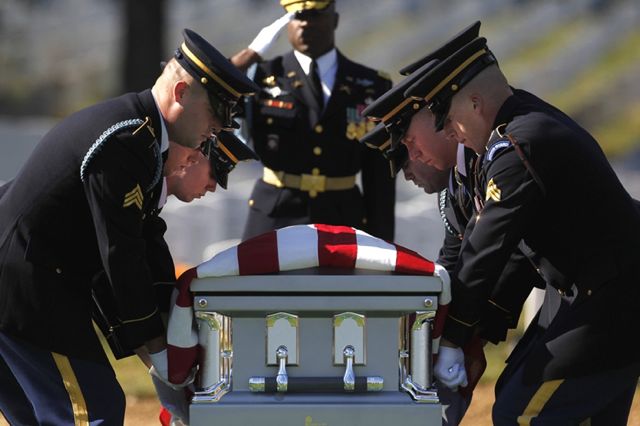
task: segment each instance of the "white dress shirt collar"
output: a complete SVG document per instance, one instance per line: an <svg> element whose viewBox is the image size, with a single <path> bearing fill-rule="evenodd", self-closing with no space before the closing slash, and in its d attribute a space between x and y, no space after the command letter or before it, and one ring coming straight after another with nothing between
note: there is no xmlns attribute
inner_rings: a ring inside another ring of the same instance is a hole
<svg viewBox="0 0 640 426"><path fill-rule="evenodd" d="M455 168L452 168L449 177L449 191L452 195L455 191L455 188L457 184L455 175L456 171L462 176L465 177L468 175L466 160L465 151L465 146L462 144L458 144L456 156L456 164Z"/></svg>
<svg viewBox="0 0 640 426"><path fill-rule="evenodd" d="M315 59L318 67L318 70L323 90L325 105L326 106L334 85L336 76L338 63L337 56L337 51L334 47L330 51ZM294 54L303 71L308 75L310 71L311 63L313 59L294 49Z"/></svg>
<svg viewBox="0 0 640 426"><path fill-rule="evenodd" d="M333 68L337 66L337 52L335 48L315 59L316 60L321 78L323 78L325 74ZM310 57L294 49L294 54L304 72L308 75L310 71L311 63L313 59Z"/></svg>
<svg viewBox="0 0 640 426"><path fill-rule="evenodd" d="M465 177L468 176L467 166L466 159L465 150L465 146L462 144L458 144L457 151L457 167L458 173Z"/></svg>

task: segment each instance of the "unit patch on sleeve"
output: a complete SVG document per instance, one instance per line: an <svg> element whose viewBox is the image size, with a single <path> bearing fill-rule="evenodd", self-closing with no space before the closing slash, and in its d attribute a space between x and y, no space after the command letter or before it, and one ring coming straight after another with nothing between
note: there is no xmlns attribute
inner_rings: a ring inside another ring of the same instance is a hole
<svg viewBox="0 0 640 426"><path fill-rule="evenodd" d="M511 145L509 141L501 141L494 144L490 147L486 156L486 161L492 161L496 153L505 148Z"/></svg>

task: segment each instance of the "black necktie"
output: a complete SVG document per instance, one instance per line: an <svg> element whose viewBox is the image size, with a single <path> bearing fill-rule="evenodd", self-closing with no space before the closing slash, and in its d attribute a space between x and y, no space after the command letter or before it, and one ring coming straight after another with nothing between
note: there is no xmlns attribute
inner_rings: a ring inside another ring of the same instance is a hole
<svg viewBox="0 0 640 426"><path fill-rule="evenodd" d="M316 60L312 60L311 67L309 75L311 79L312 83L312 88L317 102L320 110L322 110L324 105L324 96L323 92L322 85Z"/></svg>

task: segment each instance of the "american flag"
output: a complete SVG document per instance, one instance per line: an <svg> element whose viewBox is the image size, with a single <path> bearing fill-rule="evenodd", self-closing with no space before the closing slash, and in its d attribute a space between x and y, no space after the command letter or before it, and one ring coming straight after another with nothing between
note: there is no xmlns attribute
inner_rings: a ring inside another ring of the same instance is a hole
<svg viewBox="0 0 640 426"><path fill-rule="evenodd" d="M197 363L198 355L198 337L193 314L193 296L190 290L191 281L196 278L268 274L317 267L329 267L363 269L392 272L411 275L439 276L444 284L439 299L439 304L434 324L434 352L436 352L451 296L449 277L445 269L411 250L372 236L360 230L351 227L314 224L292 226L262 234L219 253L209 260L183 273L178 280L176 301L169 318L167 340L168 346L169 380L177 385L183 383Z"/></svg>

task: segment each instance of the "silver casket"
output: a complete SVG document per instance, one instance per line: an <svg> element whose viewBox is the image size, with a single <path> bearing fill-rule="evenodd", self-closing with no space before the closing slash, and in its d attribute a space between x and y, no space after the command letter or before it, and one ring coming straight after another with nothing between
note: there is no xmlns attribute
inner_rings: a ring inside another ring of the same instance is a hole
<svg viewBox="0 0 640 426"><path fill-rule="evenodd" d="M196 279L191 283L201 356L196 388L190 408L190 424L195 425L293 425L297 426L372 425L440 425L442 420L441 406L432 379L432 324L443 283L439 276L406 275L368 270L349 270L322 267L270 275L233 276Z"/></svg>

